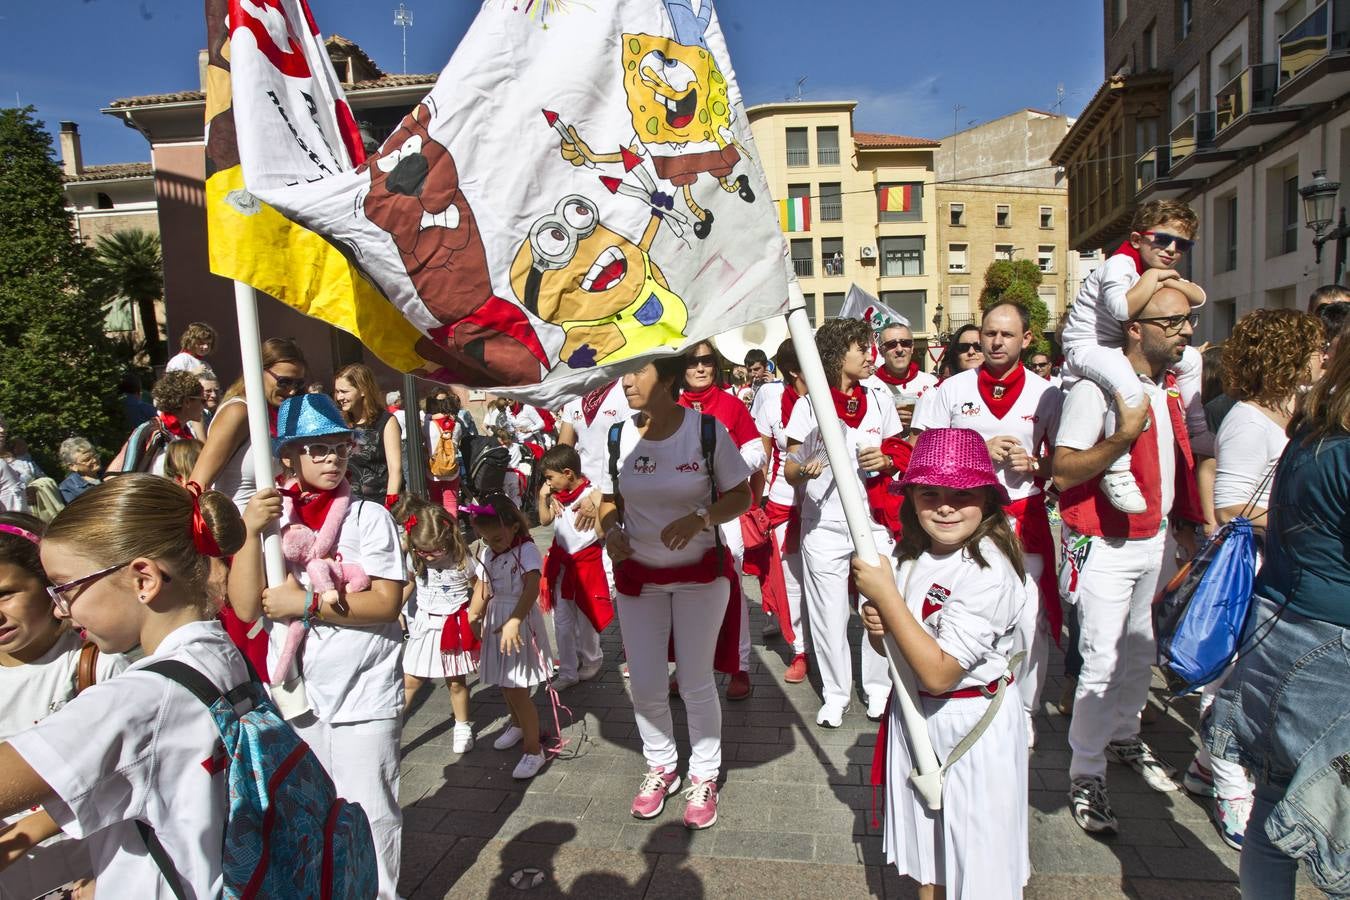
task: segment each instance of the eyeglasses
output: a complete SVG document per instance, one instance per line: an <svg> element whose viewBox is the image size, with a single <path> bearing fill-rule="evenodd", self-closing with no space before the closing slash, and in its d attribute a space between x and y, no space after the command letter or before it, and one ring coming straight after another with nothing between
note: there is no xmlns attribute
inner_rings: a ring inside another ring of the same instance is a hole
<svg viewBox="0 0 1350 900"><path fill-rule="evenodd" d="M126 566L129 562L105 568L83 577L66 583L45 588L55 609L62 615L67 617L71 617L71 610L75 597L65 597L66 592L94 582Z"/></svg>
<svg viewBox="0 0 1350 900"><path fill-rule="evenodd" d="M339 443L314 442L298 445L301 452L309 456L313 461L318 462L325 460L330 456L334 456L339 460L344 460L348 458L352 450L352 443L348 441Z"/></svg>
<svg viewBox="0 0 1350 900"><path fill-rule="evenodd" d="M715 355L709 354L686 358L686 368L693 368L701 366L715 369L717 362Z"/></svg>
<svg viewBox="0 0 1350 900"><path fill-rule="evenodd" d="M291 395L298 394L306 387L306 383L305 379L300 377L280 376L275 373L270 369L263 370L273 378L276 383L278 390L284 394Z"/></svg>
<svg viewBox="0 0 1350 900"><path fill-rule="evenodd" d="M1189 252L1193 247L1196 241L1160 231L1141 232L1141 236L1149 237L1154 249L1162 250L1174 245L1178 252L1183 253Z"/></svg>
<svg viewBox="0 0 1350 900"><path fill-rule="evenodd" d="M1193 328L1198 324L1199 318L1198 314L1191 313L1170 316L1137 318L1132 320L1141 323L1149 323L1154 324L1161 328L1165 334L1171 336L1179 334L1187 323Z"/></svg>
<svg viewBox="0 0 1350 900"><path fill-rule="evenodd" d="M915 342L911 339L892 339L886 341L881 344L881 350L884 352L889 352L899 348L912 349Z"/></svg>
<svg viewBox="0 0 1350 900"><path fill-rule="evenodd" d="M982 352L981 345L977 342L961 342L953 345L953 349L958 355L973 352Z"/></svg>

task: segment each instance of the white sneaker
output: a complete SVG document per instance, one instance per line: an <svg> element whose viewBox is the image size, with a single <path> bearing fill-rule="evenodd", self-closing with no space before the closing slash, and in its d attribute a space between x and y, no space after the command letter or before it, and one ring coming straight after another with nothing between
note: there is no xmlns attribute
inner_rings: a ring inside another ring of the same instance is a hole
<svg viewBox="0 0 1350 900"><path fill-rule="evenodd" d="M1173 778L1177 773L1175 769L1156 757L1151 748L1137 738L1125 740L1109 742L1105 749L1108 759L1132 768L1141 775L1151 789L1161 792L1173 792L1179 789Z"/></svg>
<svg viewBox="0 0 1350 900"><path fill-rule="evenodd" d="M580 680L577 676L569 676L560 674L553 679L551 686L556 692L561 692L578 684Z"/></svg>
<svg viewBox="0 0 1350 900"><path fill-rule="evenodd" d="M867 705L867 715L870 720L879 722L885 712L887 703L889 698L885 695L869 697Z"/></svg>
<svg viewBox="0 0 1350 900"><path fill-rule="evenodd" d="M506 750L518 744L523 738L523 733L522 729L514 725L510 725L494 740L493 745L496 750Z"/></svg>
<svg viewBox="0 0 1350 900"><path fill-rule="evenodd" d="M524 754L513 770L513 778L519 780L527 780L535 777L545 764L545 757L542 752L537 754Z"/></svg>
<svg viewBox="0 0 1350 900"><path fill-rule="evenodd" d="M452 735L452 751L457 754L463 754L469 752L474 745L474 737L471 723L457 723L454 727Z"/></svg>
<svg viewBox="0 0 1350 900"><path fill-rule="evenodd" d="M598 676L602 669L603 664L603 660L598 660L592 665L584 665L579 668L578 673L578 681L588 681L593 679Z"/></svg>
<svg viewBox="0 0 1350 900"><path fill-rule="evenodd" d="M826 702L819 710L816 722L820 726L832 728L837 728L841 726L843 717L848 708L848 704L840 704L832 702Z"/></svg>
<svg viewBox="0 0 1350 900"><path fill-rule="evenodd" d="M622 677L626 679L630 677L629 663L625 661L621 665L620 669Z"/></svg>
<svg viewBox="0 0 1350 900"><path fill-rule="evenodd" d="M1132 473L1128 471L1108 472L1101 477L1101 487L1103 492L1114 507L1128 514L1139 514L1146 512L1147 504Z"/></svg>

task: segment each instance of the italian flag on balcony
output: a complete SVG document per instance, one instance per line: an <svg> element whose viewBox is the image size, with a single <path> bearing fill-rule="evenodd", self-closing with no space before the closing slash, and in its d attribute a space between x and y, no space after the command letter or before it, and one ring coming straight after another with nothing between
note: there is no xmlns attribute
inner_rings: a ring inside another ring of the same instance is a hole
<svg viewBox="0 0 1350 900"><path fill-rule="evenodd" d="M810 230L811 222L811 206L809 197L800 197L777 201L781 227L784 232L806 232Z"/></svg>

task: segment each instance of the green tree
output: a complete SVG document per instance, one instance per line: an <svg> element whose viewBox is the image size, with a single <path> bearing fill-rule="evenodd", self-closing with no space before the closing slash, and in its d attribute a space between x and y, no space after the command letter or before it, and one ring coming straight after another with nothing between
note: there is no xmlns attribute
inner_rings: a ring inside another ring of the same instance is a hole
<svg viewBox="0 0 1350 900"><path fill-rule="evenodd" d="M94 270L90 252L74 236L70 215L64 208L62 172L53 158L49 135L35 119L33 107L0 109L0 408L13 432L24 437L46 471L59 474L56 452L62 439L76 434L87 437L103 450L115 449L124 435L124 419L116 389L122 367L116 349L103 332L103 318L93 290Z"/></svg>
<svg viewBox="0 0 1350 900"><path fill-rule="evenodd" d="M1013 303L1028 310L1034 339L1030 349L1050 353L1050 341L1044 336L1044 329L1048 323L1049 313L1037 290L1042 281L1042 274L1037 264L1030 260L997 260L986 269L983 288L979 300L981 311L1002 303Z"/></svg>
<svg viewBox="0 0 1350 900"><path fill-rule="evenodd" d="M129 300L135 306L145 337L144 348L152 366L163 365L168 359L164 342L161 338L155 303L163 297L163 266L160 239L140 229L130 229L99 237L95 246L95 259L97 274L95 287L108 303L118 298Z"/></svg>

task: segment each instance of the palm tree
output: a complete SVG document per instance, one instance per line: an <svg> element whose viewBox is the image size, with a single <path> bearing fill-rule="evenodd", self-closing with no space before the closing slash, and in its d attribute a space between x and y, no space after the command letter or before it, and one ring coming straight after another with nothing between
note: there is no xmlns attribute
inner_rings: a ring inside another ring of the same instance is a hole
<svg viewBox="0 0 1350 900"><path fill-rule="evenodd" d="M163 296L163 262L159 237L139 229L121 231L98 238L95 247L95 257L99 272L98 280L103 293L107 298L124 297L135 305L145 337L145 350L152 366L161 365L167 361L166 349L160 337L155 305Z"/></svg>

